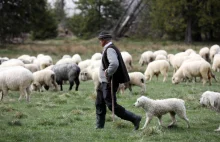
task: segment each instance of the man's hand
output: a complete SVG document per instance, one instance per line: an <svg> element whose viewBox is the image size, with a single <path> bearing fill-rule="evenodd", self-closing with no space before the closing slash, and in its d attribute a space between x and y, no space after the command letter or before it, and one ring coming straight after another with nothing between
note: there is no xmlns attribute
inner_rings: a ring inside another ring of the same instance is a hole
<svg viewBox="0 0 220 142"><path fill-rule="evenodd" d="M108 78L108 70L106 68L105 73L106 78Z"/></svg>

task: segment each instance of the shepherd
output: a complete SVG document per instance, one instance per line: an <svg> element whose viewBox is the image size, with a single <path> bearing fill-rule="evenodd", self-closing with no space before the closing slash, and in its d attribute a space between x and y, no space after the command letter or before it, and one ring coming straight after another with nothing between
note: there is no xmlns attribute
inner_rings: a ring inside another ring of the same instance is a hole
<svg viewBox="0 0 220 142"><path fill-rule="evenodd" d="M96 91L97 92L96 103L95 102L96 108L96 129L103 129L105 124L106 109L106 105L113 113L113 116L116 115L122 119L132 122L134 126L134 130L138 130L141 119L141 116L139 116L127 110L123 107L117 103L116 93L119 86L119 83L125 83L130 81L129 76L120 51L119 50L112 42L112 37L110 33L106 31L102 31L99 35L98 38L102 47L103 47L102 60L99 72L100 76L100 82L99 86ZM113 119L114 121L114 116Z"/></svg>

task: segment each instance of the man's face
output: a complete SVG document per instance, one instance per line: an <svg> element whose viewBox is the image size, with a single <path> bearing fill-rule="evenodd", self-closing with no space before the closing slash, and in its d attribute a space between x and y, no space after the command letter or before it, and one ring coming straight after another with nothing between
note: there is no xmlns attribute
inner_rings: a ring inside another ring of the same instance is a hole
<svg viewBox="0 0 220 142"><path fill-rule="evenodd" d="M104 47L107 43L107 41L103 39L101 39L99 40L102 47Z"/></svg>

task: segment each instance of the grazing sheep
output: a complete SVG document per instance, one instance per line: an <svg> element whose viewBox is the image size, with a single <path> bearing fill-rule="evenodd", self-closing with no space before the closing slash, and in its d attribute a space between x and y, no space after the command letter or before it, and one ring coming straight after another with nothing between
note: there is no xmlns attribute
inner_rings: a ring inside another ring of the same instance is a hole
<svg viewBox="0 0 220 142"><path fill-rule="evenodd" d="M4 62L9 60L9 58L5 57L1 58L3 57L0 57L0 65Z"/></svg>
<svg viewBox="0 0 220 142"><path fill-rule="evenodd" d="M145 63L147 65L151 62L155 60L155 57L152 51L145 51L145 52L141 54L141 56L139 60L139 63L142 67Z"/></svg>
<svg viewBox="0 0 220 142"><path fill-rule="evenodd" d="M211 91L208 91L204 92L201 96L200 100L200 104L203 106L210 107L210 108L216 110L214 111L220 112L220 93ZM218 128L215 130L213 131L220 131L220 125L219 128Z"/></svg>
<svg viewBox="0 0 220 142"><path fill-rule="evenodd" d="M6 61L1 64L1 67L5 67L16 66L20 66L24 67L24 64L21 60L17 59L11 59L7 61Z"/></svg>
<svg viewBox="0 0 220 142"><path fill-rule="evenodd" d="M168 75L168 73L170 66L168 62L169 61L163 60L157 60L155 61L154 61L150 63L149 64L147 67L147 68L144 74L146 78L146 80L150 80L150 82L152 78L155 74L157 76L157 80L160 73L164 76L163 82L165 82Z"/></svg>
<svg viewBox="0 0 220 142"><path fill-rule="evenodd" d="M74 60L74 64L75 63L78 65L82 60L79 54L74 54L72 57L72 59Z"/></svg>
<svg viewBox="0 0 220 142"><path fill-rule="evenodd" d="M53 64L53 62L52 58L48 55L39 54L35 60L34 59L33 63L38 65L39 69L41 70Z"/></svg>
<svg viewBox="0 0 220 142"><path fill-rule="evenodd" d="M220 46L216 44L212 46L211 46L209 54L209 56L211 60L212 62L215 55L216 54L220 53Z"/></svg>
<svg viewBox="0 0 220 142"><path fill-rule="evenodd" d="M140 72L133 72L129 73L129 75L130 81L126 83L122 84L120 84L118 92L120 89L123 93L125 89L129 88L129 89L132 94L132 86L138 86L142 88L141 92L143 95L146 91L146 80L144 74Z"/></svg>
<svg viewBox="0 0 220 142"><path fill-rule="evenodd" d="M215 54L213 61L212 68L213 70L219 72L220 70L220 54Z"/></svg>
<svg viewBox="0 0 220 142"><path fill-rule="evenodd" d="M101 60L102 56L102 54L100 53L94 53L91 58L91 60Z"/></svg>
<svg viewBox="0 0 220 142"><path fill-rule="evenodd" d="M122 57L126 67L128 71L131 71L132 69L132 57L128 52L124 51L122 52L121 53Z"/></svg>
<svg viewBox="0 0 220 142"><path fill-rule="evenodd" d="M185 52L187 55L196 54L196 51L192 49L187 49Z"/></svg>
<svg viewBox="0 0 220 142"><path fill-rule="evenodd" d="M62 59L67 58L73 58L69 55L66 55L66 54L62 56Z"/></svg>
<svg viewBox="0 0 220 142"><path fill-rule="evenodd" d="M193 77L201 77L203 81L203 85L205 84L208 79L210 86L211 84L211 76L212 78L211 66L207 61L203 60L197 60L195 61L187 62L182 64L182 65L173 76L172 78L172 82L173 84L177 84L182 81L182 80L187 78L190 79Z"/></svg>
<svg viewBox="0 0 220 142"><path fill-rule="evenodd" d="M56 65L62 64L73 63L71 64L75 63L76 64L72 58L63 58L59 60L56 62Z"/></svg>
<svg viewBox="0 0 220 142"><path fill-rule="evenodd" d="M209 48L208 47L204 47L200 49L199 54L200 56L208 62L210 62L209 53Z"/></svg>
<svg viewBox="0 0 220 142"><path fill-rule="evenodd" d="M156 56L155 60L167 60L166 56L165 56L161 54L160 54Z"/></svg>
<svg viewBox="0 0 220 142"><path fill-rule="evenodd" d="M162 127L162 115L167 114L165 113L170 113L170 114L172 121L168 126L169 127L173 126L176 122L175 115L177 114L178 116L186 121L188 129L190 127L188 118L187 118L186 114L186 110L184 100L175 98L164 99L160 100L154 100L144 96L142 96L138 98L134 105L134 106L138 107L142 107L145 110L146 114L146 121L144 125L141 129L144 129L150 122L154 116L158 117L159 126L160 124Z"/></svg>
<svg viewBox="0 0 220 142"><path fill-rule="evenodd" d="M78 66L79 65L73 64L58 64L60 65L55 65L52 67L52 71L54 71L56 75L56 81L59 86L60 84L60 90L63 91L62 85L64 80L65 81L68 80L70 84L69 90L73 90L72 89L73 86L75 81L76 86L75 91L78 91L78 88L80 83L79 79L80 69Z"/></svg>
<svg viewBox="0 0 220 142"><path fill-rule="evenodd" d="M184 61L185 60L189 58L188 54L187 56L185 52L181 52L174 55L170 54L169 55L168 57L171 64L174 70L173 73L175 73L180 67Z"/></svg>
<svg viewBox="0 0 220 142"><path fill-rule="evenodd" d="M29 103L30 98L29 97L31 92L30 88L31 84L33 81L34 80L32 72L31 72L27 69L23 67L19 66L14 66L16 67L7 67L1 68L0 73L0 91L2 91L2 95L1 100L3 99L3 96L8 94L8 90L16 91L20 91L20 95L19 100L23 99L22 98L22 96L26 96L26 99Z"/></svg>
<svg viewBox="0 0 220 142"><path fill-rule="evenodd" d="M58 91L58 86L57 86L55 73L51 70L47 70L45 69L43 70L38 71L34 73L33 72L34 80L32 84L32 90L36 91L40 91L41 93L42 89L42 86L44 86L47 91L49 88L50 87L54 87L56 91L57 89Z"/></svg>

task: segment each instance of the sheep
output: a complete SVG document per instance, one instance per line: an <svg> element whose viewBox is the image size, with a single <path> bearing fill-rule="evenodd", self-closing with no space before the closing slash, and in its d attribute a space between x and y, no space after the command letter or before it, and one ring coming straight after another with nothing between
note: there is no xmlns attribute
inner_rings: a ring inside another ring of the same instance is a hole
<svg viewBox="0 0 220 142"><path fill-rule="evenodd" d="M75 64L76 62L77 66L82 60L79 54L74 54L72 57L72 58Z"/></svg>
<svg viewBox="0 0 220 142"><path fill-rule="evenodd" d="M2 100L4 95L7 96L8 92L8 90L16 91L20 91L20 94L19 101L21 100L23 96L26 96L26 99L29 103L30 99L31 89L30 87L32 82L33 82L34 78L32 72L31 72L27 69L23 67L19 66L16 66L12 67L5 67L0 69L0 91L2 91L2 95L1 100Z"/></svg>
<svg viewBox="0 0 220 142"><path fill-rule="evenodd" d="M167 57L167 52L164 50L156 50L158 51L154 51L153 53L155 57L159 55L165 55L163 56Z"/></svg>
<svg viewBox="0 0 220 142"><path fill-rule="evenodd" d="M212 62L215 54L220 53L220 46L216 44L210 47L210 49L209 56L211 60L211 62Z"/></svg>
<svg viewBox="0 0 220 142"><path fill-rule="evenodd" d="M177 84L183 80L183 79L187 78L191 79L193 77L201 77L203 81L203 85L205 84L208 79L210 86L211 84L211 79L212 75L211 70L211 66L207 61L203 60L197 60L195 61L187 62L182 64L182 65L173 76L172 78L172 82L173 84Z"/></svg>
<svg viewBox="0 0 220 142"><path fill-rule="evenodd" d="M63 58L59 60L56 62L56 65L63 64L71 63L75 63L76 64L72 58Z"/></svg>
<svg viewBox="0 0 220 142"><path fill-rule="evenodd" d="M216 73L216 71L219 72L220 70L220 54L215 54L213 61L212 68Z"/></svg>
<svg viewBox="0 0 220 142"><path fill-rule="evenodd" d="M82 70L86 68L91 64L92 60L90 59L86 59L88 60L81 61L78 65L80 68Z"/></svg>
<svg viewBox="0 0 220 142"><path fill-rule="evenodd" d="M147 65L151 62L155 60L155 57L152 51L145 51L145 52L141 54L141 56L139 60L139 63L142 67L145 63Z"/></svg>
<svg viewBox="0 0 220 142"><path fill-rule="evenodd" d="M42 86L44 86L47 91L49 88L50 87L54 87L56 91L57 90L58 90L57 84L56 82L56 78L55 73L51 70L47 70L46 69L38 71L34 73L33 72L34 80L31 86L32 90L37 91L42 91Z"/></svg>
<svg viewBox="0 0 220 142"><path fill-rule="evenodd" d="M187 55L196 54L196 53L197 52L192 49L187 49L185 52Z"/></svg>
<svg viewBox="0 0 220 142"><path fill-rule="evenodd" d="M209 50L209 48L208 47L204 47L200 49L199 54L200 56L208 62L210 62L209 53L210 55Z"/></svg>
<svg viewBox="0 0 220 142"><path fill-rule="evenodd" d="M52 71L54 71L56 76L56 81L59 86L60 84L60 90L63 91L62 85L64 80L65 81L68 80L70 84L69 89L70 90L72 90L72 88L74 84L74 81L76 85L75 90L76 91L78 91L78 88L80 83L79 79L80 69L78 66L79 65L73 64L58 64L60 65L55 65L52 67Z"/></svg>
<svg viewBox="0 0 220 142"><path fill-rule="evenodd" d="M32 73L38 71L39 69L37 65L35 64L24 64L24 67L30 70Z"/></svg>
<svg viewBox="0 0 220 142"><path fill-rule="evenodd" d="M9 58L5 57L1 58L3 57L0 57L0 65L4 62L9 60Z"/></svg>
<svg viewBox="0 0 220 142"><path fill-rule="evenodd" d="M163 60L157 60L155 61L154 61L150 63L149 64L147 67L147 68L144 74L146 78L146 80L150 80L150 82L152 78L155 74L157 76L157 80L160 73L164 76L163 82L165 82L168 75L168 73L170 66L168 62L169 61Z"/></svg>
<svg viewBox="0 0 220 142"><path fill-rule="evenodd" d="M87 68L82 70L80 73L80 77L79 75L80 80L84 81L93 80L94 84L94 90L96 91L98 88L99 82L100 84L99 75L99 69L97 66L96 68L90 69Z"/></svg>
<svg viewBox="0 0 220 142"><path fill-rule="evenodd" d="M160 126L164 126L162 124L162 115L167 114L165 113L170 113L170 114L172 121L168 126L168 127L172 127L176 122L175 116L176 114L181 118L186 121L187 125L187 129L188 128L190 127L189 122L189 120L186 115L186 111L185 104L184 100L176 98L171 98L158 100L154 100L144 96L140 96L134 104L134 106L143 108L145 110L146 114L146 120L144 126L140 129L142 129L146 128L154 116L158 117L159 122L158 120Z"/></svg>
<svg viewBox="0 0 220 142"><path fill-rule="evenodd" d="M17 58L17 59L21 60L23 63L28 64L32 63L33 62L33 58L29 55L22 55Z"/></svg>
<svg viewBox="0 0 220 142"><path fill-rule="evenodd" d="M160 54L156 56L155 60L167 60L166 56L165 56L161 54Z"/></svg>
<svg viewBox="0 0 220 142"><path fill-rule="evenodd" d="M220 94L219 92L207 91L203 93L200 98L200 103L202 106L211 107L211 109L213 109L218 112L220 112ZM213 131L220 131L220 124L219 127Z"/></svg>
<svg viewBox="0 0 220 142"><path fill-rule="evenodd" d="M52 58L48 55L39 54L35 60L34 59L33 63L38 65L39 69L41 70L53 64L53 62Z"/></svg>
<svg viewBox="0 0 220 142"><path fill-rule="evenodd" d="M185 52L181 52L179 53L178 53L174 55L169 55L168 58L169 56L169 60L173 68L173 73L174 73L179 69L183 62L185 60L189 58L188 54L187 56Z"/></svg>
<svg viewBox="0 0 220 142"><path fill-rule="evenodd" d="M142 88L141 92L143 95L146 91L146 80L144 74L140 72L130 72L129 75L130 81L126 83L122 84L119 85L119 90L117 91L121 90L123 93L125 89L129 88L129 89L132 94L132 86L138 86Z"/></svg>
<svg viewBox="0 0 220 142"><path fill-rule="evenodd" d="M17 59L11 59L7 61L6 61L1 64L1 67L5 67L14 66L20 66L24 67L24 64L21 60Z"/></svg>
<svg viewBox="0 0 220 142"><path fill-rule="evenodd" d="M62 59L67 58L73 58L69 55L64 55L63 54Z"/></svg>
<svg viewBox="0 0 220 142"><path fill-rule="evenodd" d="M126 67L128 71L131 71L132 69L132 57L128 52L124 51L122 51L121 54Z"/></svg>
<svg viewBox="0 0 220 142"><path fill-rule="evenodd" d="M101 60L102 56L102 54L100 53L94 53L91 58L91 60Z"/></svg>

